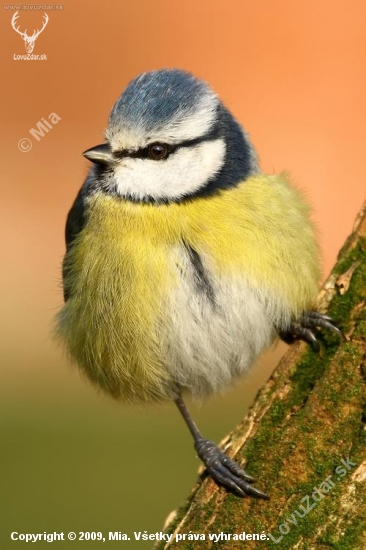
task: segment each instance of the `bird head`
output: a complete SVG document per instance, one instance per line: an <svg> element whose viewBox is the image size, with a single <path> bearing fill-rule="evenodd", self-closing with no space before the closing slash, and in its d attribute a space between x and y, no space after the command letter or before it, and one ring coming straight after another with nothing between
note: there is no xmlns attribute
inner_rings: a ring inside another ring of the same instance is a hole
<svg viewBox="0 0 366 550"><path fill-rule="evenodd" d="M130 83L112 108L106 132L106 142L83 152L84 156L96 165L91 180L94 186L99 185L105 191L134 201L153 202L164 202L177 201L198 195L209 194L237 184L259 170L255 152L246 133L212 90L205 82L182 70L171 69L148 72L137 77Z"/></svg>

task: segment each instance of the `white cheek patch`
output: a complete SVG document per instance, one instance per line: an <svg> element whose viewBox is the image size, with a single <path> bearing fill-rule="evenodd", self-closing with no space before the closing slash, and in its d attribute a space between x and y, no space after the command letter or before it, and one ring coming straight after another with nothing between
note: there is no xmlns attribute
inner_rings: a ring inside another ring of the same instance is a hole
<svg viewBox="0 0 366 550"><path fill-rule="evenodd" d="M217 115L217 107L218 99L213 93L201 99L194 112L188 114L183 110L179 112L166 124L160 128L158 124L154 129L153 134L149 136L147 130L142 126L130 126L129 124L121 125L117 132L107 129L106 134L106 138L110 143L113 151L122 150L134 150L144 147L150 143L157 142L176 144L193 138L198 138L208 133L215 123Z"/></svg>
<svg viewBox="0 0 366 550"><path fill-rule="evenodd" d="M213 177L220 169L224 163L226 146L223 139L203 141L194 147L180 147L165 160L159 161L126 157L114 168L114 175L117 185L117 191L119 195L140 200L151 198L158 200L165 199L178 199L184 195L188 195L204 187L209 179Z"/></svg>

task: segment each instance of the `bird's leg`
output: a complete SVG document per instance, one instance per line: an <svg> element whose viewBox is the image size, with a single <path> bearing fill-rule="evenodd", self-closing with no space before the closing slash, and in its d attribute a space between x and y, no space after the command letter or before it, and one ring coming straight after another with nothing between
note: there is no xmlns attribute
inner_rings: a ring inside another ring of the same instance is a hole
<svg viewBox="0 0 366 550"><path fill-rule="evenodd" d="M305 311L299 319L292 322L286 330L279 331L280 338L287 343L290 344L299 339L309 343L314 349L319 350L319 345L313 329L318 328L325 328L337 334L346 340L345 336L342 332L336 325L335 321L330 317L324 314L313 311Z"/></svg>
<svg viewBox="0 0 366 550"><path fill-rule="evenodd" d="M209 474L220 485L224 487L229 491L242 497L249 495L265 499L269 498L268 496L250 484L255 480L249 475L219 449L214 443L203 438L196 425L190 415L181 396L174 400L194 439L194 445L198 455L205 465Z"/></svg>

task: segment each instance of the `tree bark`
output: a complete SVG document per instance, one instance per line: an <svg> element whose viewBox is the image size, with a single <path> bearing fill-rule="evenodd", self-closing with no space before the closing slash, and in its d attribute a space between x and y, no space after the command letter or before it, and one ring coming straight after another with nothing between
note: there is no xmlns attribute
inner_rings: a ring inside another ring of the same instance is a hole
<svg viewBox="0 0 366 550"><path fill-rule="evenodd" d="M242 499L227 493L203 473L184 505L169 516L164 533L173 535L170 542L157 542L155 549L208 549L215 545L232 550L245 548L320 549L366 550L366 230L366 202L356 219L353 231L341 250L334 268L319 295L318 309L339 321L348 341L343 343L336 335L324 330L319 334L322 350L319 354L302 342L292 344L270 379L259 393L247 416L220 444L223 449L257 479L256 486L271 496L269 501L246 498ZM262 539L255 539L253 534L262 535Z"/></svg>

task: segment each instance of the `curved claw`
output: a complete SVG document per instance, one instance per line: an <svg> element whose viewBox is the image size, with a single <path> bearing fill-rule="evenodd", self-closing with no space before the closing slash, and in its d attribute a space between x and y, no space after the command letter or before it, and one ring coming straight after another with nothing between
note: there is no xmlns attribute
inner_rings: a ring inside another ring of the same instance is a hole
<svg viewBox="0 0 366 550"><path fill-rule="evenodd" d="M311 345L317 351L319 351L320 347L314 334L311 329L318 328L323 328L331 331L339 336L345 341L347 341L347 339L343 332L338 328L336 323L330 316L314 311L305 311L299 320L292 322L288 328L279 332L280 337L287 343L291 343L296 340L299 339L303 340Z"/></svg>
<svg viewBox="0 0 366 550"><path fill-rule="evenodd" d="M309 331L307 334L306 340L312 347L315 351L319 352L320 350L320 346L317 339L313 333L309 330Z"/></svg>
<svg viewBox="0 0 366 550"><path fill-rule="evenodd" d="M316 337L312 331L308 328L303 326L298 326L297 336L302 339L308 343L317 351L319 351L320 347Z"/></svg>
<svg viewBox="0 0 366 550"><path fill-rule="evenodd" d="M304 316L305 318L322 319L330 321L334 324L334 320L329 316L325 314L319 313L321 312L313 311L312 310L310 311L305 312Z"/></svg>
<svg viewBox="0 0 366 550"><path fill-rule="evenodd" d="M344 341L347 341L347 339L343 332L337 327L337 323L330 316L314 311L308 311L303 314L301 321L301 325L309 328L313 328L318 327L326 329L341 336Z"/></svg>
<svg viewBox="0 0 366 550"><path fill-rule="evenodd" d="M245 497L250 495L267 500L270 498L266 494L254 487L249 483L233 475L228 471L224 473L221 470L212 468L207 469L213 479L219 484L225 487L240 496Z"/></svg>
<svg viewBox="0 0 366 550"><path fill-rule="evenodd" d="M329 321L325 319L319 319L317 323L319 327L327 329L341 336L344 341L347 341L347 339L343 332L332 322Z"/></svg>
<svg viewBox="0 0 366 550"><path fill-rule="evenodd" d="M213 442L202 439L198 439L195 443L195 448L199 457L205 465L209 474L218 484L223 486L228 490L242 497L249 495L265 499L269 498L266 494L252 486L251 483L254 482L254 478L248 474L218 448Z"/></svg>

